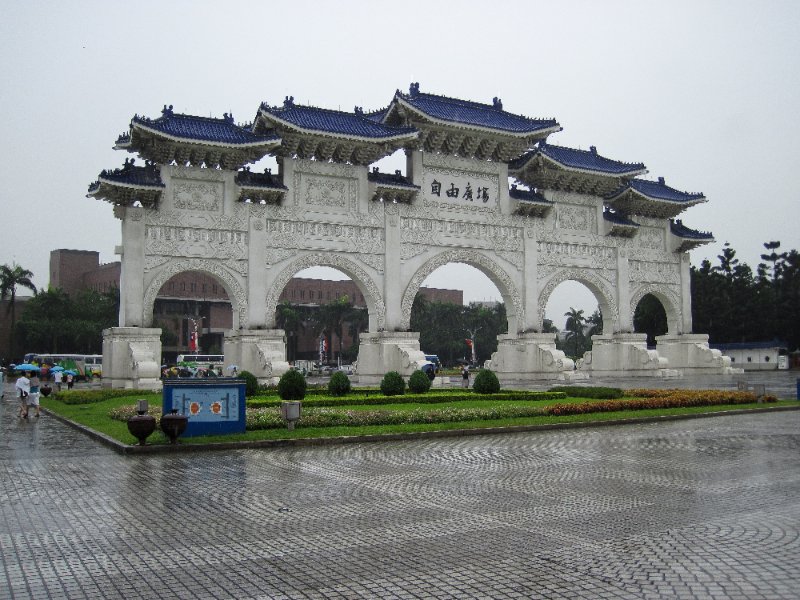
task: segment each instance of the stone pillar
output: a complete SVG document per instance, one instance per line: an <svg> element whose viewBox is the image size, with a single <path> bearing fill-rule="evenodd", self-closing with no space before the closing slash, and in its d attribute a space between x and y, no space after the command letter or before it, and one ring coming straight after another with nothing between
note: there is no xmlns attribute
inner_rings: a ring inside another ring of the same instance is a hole
<svg viewBox="0 0 800 600"><path fill-rule="evenodd" d="M144 299L144 258L145 232L144 209L135 207L115 207L114 215L122 221L121 231L122 245L115 248L121 256L120 298L119 327L140 327L144 325L143 303Z"/></svg>
<svg viewBox="0 0 800 600"><path fill-rule="evenodd" d="M103 330L103 361L102 384L103 388L140 389L160 389L161 328L116 327Z"/></svg>
<svg viewBox="0 0 800 600"><path fill-rule="evenodd" d="M399 331L402 323L402 301L404 280L401 276L401 242L399 209L394 203L384 203L385 219L385 250L384 297L386 309L385 327L386 331Z"/></svg>
<svg viewBox="0 0 800 600"><path fill-rule="evenodd" d="M486 368L493 370L502 384L539 379L550 380L570 380L576 377L573 360L566 357L564 353L555 347L555 333L523 333L519 335L503 334L498 336L498 349L485 364Z"/></svg>
<svg viewBox="0 0 800 600"><path fill-rule="evenodd" d="M617 249L617 303L619 310L619 321L615 325L612 321L611 328L613 333L622 332L631 332L634 330L633 321L633 315L631 306L629 262L626 252L621 249Z"/></svg>
<svg viewBox="0 0 800 600"><path fill-rule="evenodd" d="M693 328L691 298L690 257L688 253L681 254L679 267L680 271L681 295L681 317L682 323L678 323L678 331L670 331L667 333L674 334L691 333Z"/></svg>
<svg viewBox="0 0 800 600"><path fill-rule="evenodd" d="M534 226L526 226L524 230L523 248L524 252L523 290L525 314L525 323L519 323L519 328L526 332L542 330L543 323L539 321L539 310L538 265L538 243Z"/></svg>
<svg viewBox="0 0 800 600"><path fill-rule="evenodd" d="M225 333L224 353L225 368L232 365L236 365L239 372L245 370L253 374L258 380L260 384L277 383L278 379L290 368L286 359L285 332L281 329L240 329Z"/></svg>
<svg viewBox="0 0 800 600"><path fill-rule="evenodd" d="M252 327L275 327L275 315L266 315L267 275L263 258L267 253L267 235L264 218L251 219L248 233L249 237L248 244L248 270L246 282L248 307L247 316L248 322L239 326Z"/></svg>
<svg viewBox="0 0 800 600"><path fill-rule="evenodd" d="M419 332L395 332L385 331L364 333L360 334L359 354L356 369L359 384L368 385L379 383L385 374L390 371L396 371L404 377L408 377L426 361L424 353L420 349Z"/></svg>

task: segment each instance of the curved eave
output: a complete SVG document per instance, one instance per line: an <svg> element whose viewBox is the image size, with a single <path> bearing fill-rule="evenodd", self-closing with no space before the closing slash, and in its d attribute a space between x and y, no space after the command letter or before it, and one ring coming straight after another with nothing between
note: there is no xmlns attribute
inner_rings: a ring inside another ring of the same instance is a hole
<svg viewBox="0 0 800 600"><path fill-rule="evenodd" d="M432 116L405 100L402 96L396 95L395 100L397 103L424 120L437 125L481 132L492 135L502 135L526 140L532 138L539 139L562 130L562 127L557 123L549 127L545 126L538 128L525 131L515 131L507 129L490 127L477 125L460 121L444 119ZM395 110L394 106L387 114L384 120Z"/></svg>
<svg viewBox="0 0 800 600"><path fill-rule="evenodd" d="M199 138L177 136L166 133L157 128L148 126L138 121L131 121L131 134L138 129L149 133L156 137L178 144L188 144L222 148L238 149L257 148L263 148L267 151L280 145L281 140L278 135L273 139L265 139L239 143L231 142L224 142L212 140L207 140ZM133 134L130 139L133 140Z"/></svg>
<svg viewBox="0 0 800 600"><path fill-rule="evenodd" d="M383 183L369 182L369 193L372 201L378 201L402 203L411 204L417 197L420 187L415 185L396 185L389 183Z"/></svg>
<svg viewBox="0 0 800 600"><path fill-rule="evenodd" d="M714 237L706 239L684 238L678 240L675 252L686 252L707 244L715 242Z"/></svg>
<svg viewBox="0 0 800 600"><path fill-rule="evenodd" d="M540 153L541 158L547 161L554 165L558 168L568 172L615 179L624 178L632 178L649 172L645 167L629 171L614 173L602 170L598 170L576 167L565 164L550 156L544 153Z"/></svg>
<svg viewBox="0 0 800 600"><path fill-rule="evenodd" d="M420 132L414 131L396 135L377 137L369 137L315 129L304 128L290 121L281 118L272 113L265 111L263 108L259 110L259 117L274 124L276 128L284 128L293 132L308 136L327 137L355 142L365 144L386 144L390 143L401 144L415 140L418 136Z"/></svg>
<svg viewBox="0 0 800 600"><path fill-rule="evenodd" d="M288 188L281 187L245 186L239 186L239 191L238 200L241 202L246 202L270 204L280 204L285 196Z"/></svg>
<svg viewBox="0 0 800 600"><path fill-rule="evenodd" d="M124 183L100 177L97 182L90 187L87 196L119 206L133 206L137 201L145 208L153 208L158 205L164 188L164 184L156 185L136 184Z"/></svg>
<svg viewBox="0 0 800 600"><path fill-rule="evenodd" d="M509 169L509 173L523 183L531 187L605 196L619 189L629 175L645 173L647 169L627 172L621 175L585 169L580 169L568 166L547 156L537 153L531 157L531 159L513 169Z"/></svg>
<svg viewBox="0 0 800 600"><path fill-rule="evenodd" d="M628 189L623 192L605 201L608 205L624 214L633 214L650 217L661 218L673 218L689 207L707 202L706 198L702 197L683 201L675 201L650 197L632 189Z"/></svg>

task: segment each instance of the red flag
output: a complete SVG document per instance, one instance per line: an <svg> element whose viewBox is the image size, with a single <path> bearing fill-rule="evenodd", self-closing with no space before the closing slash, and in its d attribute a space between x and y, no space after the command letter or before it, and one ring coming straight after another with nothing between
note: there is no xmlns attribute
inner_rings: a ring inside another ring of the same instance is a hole
<svg viewBox="0 0 800 600"><path fill-rule="evenodd" d="M197 333L193 331L190 335L189 344L189 348L190 352L196 352L197 350Z"/></svg>
<svg viewBox="0 0 800 600"><path fill-rule="evenodd" d="M470 339L465 339L466 344L470 347L472 347L473 343L474 342Z"/></svg>

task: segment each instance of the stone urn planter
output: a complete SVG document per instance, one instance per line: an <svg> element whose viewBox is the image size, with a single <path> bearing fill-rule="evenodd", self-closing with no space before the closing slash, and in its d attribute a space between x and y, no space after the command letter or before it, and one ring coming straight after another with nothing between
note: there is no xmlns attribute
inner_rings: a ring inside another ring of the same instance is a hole
<svg viewBox="0 0 800 600"><path fill-rule="evenodd" d="M42 396L47 397L52 393L52 387L46 384L46 385L42 386L40 391Z"/></svg>
<svg viewBox="0 0 800 600"><path fill-rule="evenodd" d="M162 415L160 425L161 429L170 440L171 444L177 444L177 439L185 430L188 423L188 416L184 415L178 413L177 409L173 409L170 414Z"/></svg>
<svg viewBox="0 0 800 600"><path fill-rule="evenodd" d="M147 405L146 401L139 401L139 405L137 409L138 414L128 419L127 424L130 433L139 440L139 445L145 445L147 437L151 435L155 429L156 425L155 418L147 413Z"/></svg>

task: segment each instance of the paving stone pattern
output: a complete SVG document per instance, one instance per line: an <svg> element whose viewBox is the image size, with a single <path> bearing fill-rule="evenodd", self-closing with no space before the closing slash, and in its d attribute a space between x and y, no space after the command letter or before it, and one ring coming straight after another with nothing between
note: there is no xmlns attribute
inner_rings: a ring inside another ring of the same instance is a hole
<svg viewBox="0 0 800 600"><path fill-rule="evenodd" d="M154 456L120 456L47 416L28 422L19 420L8 397L0 403L0 598L218 598L223 599L414 598L715 598L767 599L800 598L800 412L730 416L654 424L430 440Z"/></svg>

